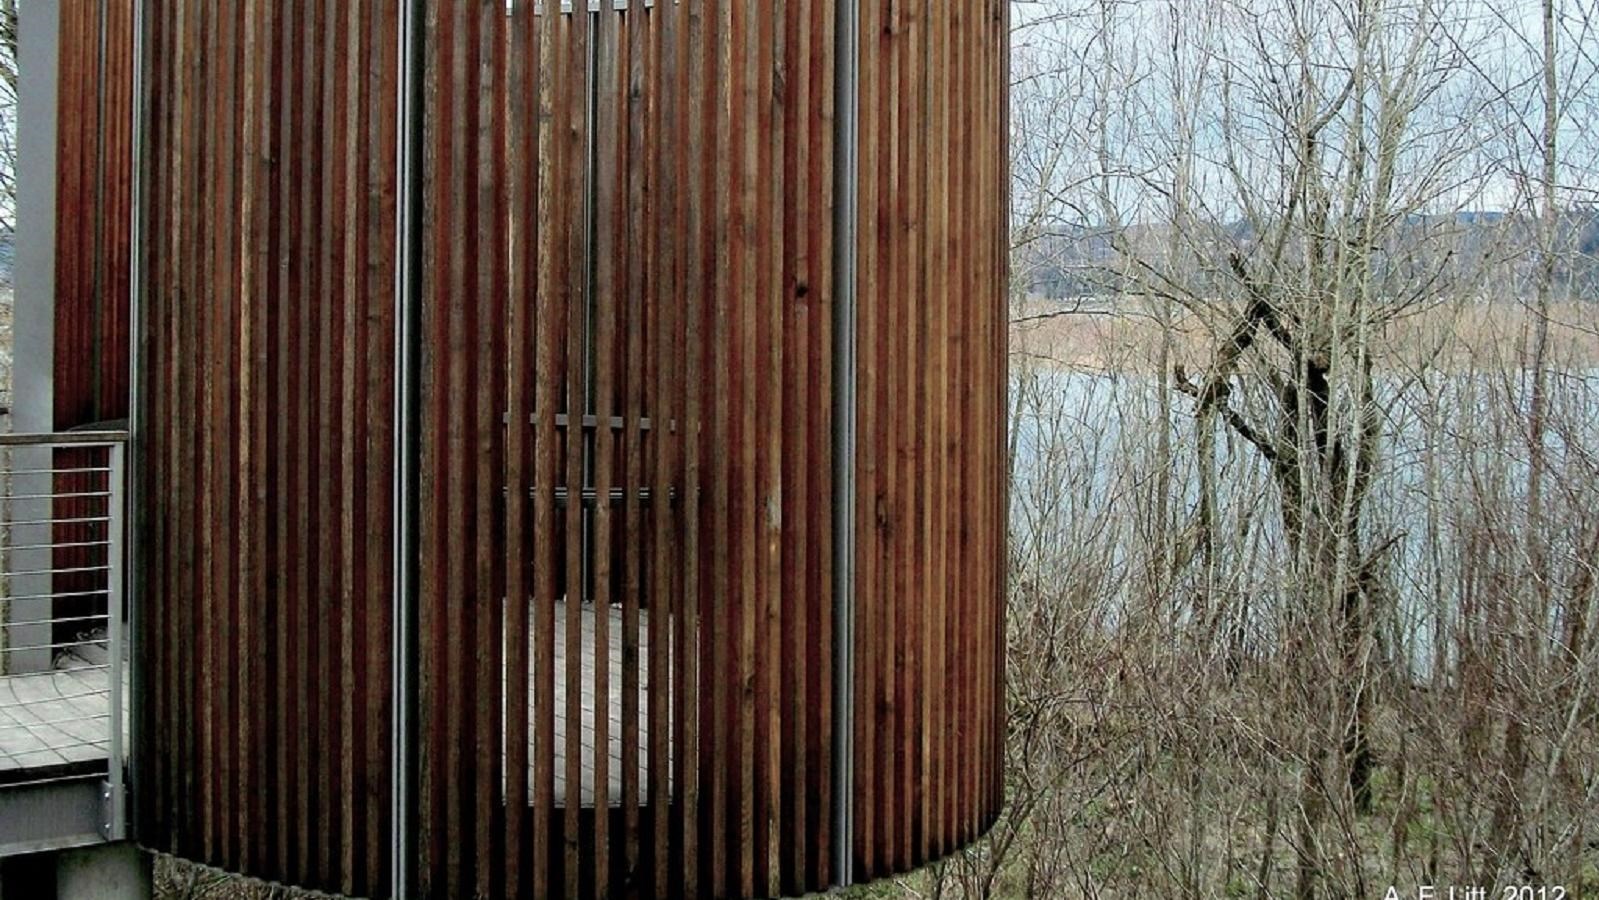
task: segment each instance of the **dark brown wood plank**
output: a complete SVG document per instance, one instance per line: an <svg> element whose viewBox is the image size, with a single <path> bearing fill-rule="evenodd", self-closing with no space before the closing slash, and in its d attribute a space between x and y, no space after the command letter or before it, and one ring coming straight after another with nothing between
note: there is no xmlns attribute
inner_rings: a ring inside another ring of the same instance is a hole
<svg viewBox="0 0 1599 900"><path fill-rule="evenodd" d="M803 446L809 423L805 392L808 369L804 343L808 299L801 291L801 267L807 236L804 228L806 173L802 160L807 146L800 124L807 112L808 80L800 74L805 63L805 11L786 11L774 27L780 29L773 62L781 107L781 129L769 163L780 183L775 191L778 207L771 225L786 237L774 254L779 342L784 363L777 366L777 392L786 415L778 417L774 426L780 433L781 451L773 488L783 516L774 544L792 560L786 567L780 562L774 580L778 603L775 630L770 642L784 660L768 689L776 757L770 764L771 819L770 852L774 895L798 883L809 839L805 823L806 746L804 738L807 656L811 652L804 626L804 588L809 499L804 491L807 469Z"/></svg>
<svg viewBox="0 0 1599 900"><path fill-rule="evenodd" d="M951 448L948 437L949 358L948 329L950 290L945 274L953 248L949 242L948 175L949 151L949 69L945 66L933 66L927 84L930 121L928 222L930 250L925 260L931 310L929 374L932 392L929 405L931 439L928 460L932 484L928 542L930 563L925 579L928 603L928 681L933 686L946 684L947 615L949 571L948 458ZM944 856L944 813L947 797L948 758L947 735L949 720L944 714L943 689L924 691L924 751L927 757L928 796L923 806L925 839L922 851L927 859ZM949 59L949 5L932 4L930 59Z"/></svg>
<svg viewBox="0 0 1599 900"><path fill-rule="evenodd" d="M882 255L878 238L879 70L881 4L872 0L861 4L858 118L858 178L857 251L859 258L857 293L857 327L860 352L857 377L859 386L839 385L841 390L855 390L859 409L858 448L854 465L857 480L857 566L855 656L857 663L855 696L847 699L860 714L876 709L876 665L881 629L877 586L878 530L877 463L877 429L879 353L875 352L878 311L878 261ZM876 868L876 730L869 714L854 715L856 797L852 798L855 837L854 866L867 871Z"/></svg>
<svg viewBox="0 0 1599 900"><path fill-rule="evenodd" d="M833 795L833 770L837 762L832 754L834 704L843 701L832 693L836 647L833 640L834 557L833 552L833 432L837 425L832 416L836 386L833 380L833 306L838 288L833 275L834 234L832 212L836 198L834 183L836 146L829 132L838 112L835 99L837 50L836 16L818 4L811 4L811 28L821 43L806 57L811 60L811 82L815 87L810 124L816 147L810 158L811 183L818 199L816 215L812 218L810 243L814 294L818 299L811 353L819 427L810 430L810 455L822 484L812 491L815 540L811 541L812 580L806 596L827 599L813 603L811 613L818 650L810 686L812 695L818 697L812 727L813 741L808 754L818 762L808 793L815 799L809 813L814 824L814 883L832 883L843 875L833 870L833 804L846 801Z"/></svg>
<svg viewBox="0 0 1599 900"><path fill-rule="evenodd" d="M567 321L565 372L568 418L565 485L569 497L580 497L586 480L584 439L580 416L591 411L584 384L589 358L585 331L589 302L587 228L583 217L568 214L565 230ZM589 15L577 14L561 17L566 31L561 40L567 89L561 92L565 126L559 158L565 172L564 198L584 198L589 188L586 138L590 120L587 99L590 81L589 44L592 39ZM581 646L581 617L585 563L584 517L581 502L568 502L566 513L566 646ZM581 894L580 832L584 831L578 804L566 803L564 827L566 836L565 869L566 893L570 898ZM581 722L581 654L569 655L566 676L567 722ZM566 784L581 783L582 729L567 729Z"/></svg>
<svg viewBox="0 0 1599 900"><path fill-rule="evenodd" d="M509 217L509 276L506 315L508 333L505 540L506 591L505 624L506 653L504 679L506 772L504 849L502 855L505 895L521 898L527 887L522 864L529 805L530 708L530 646L529 563L537 549L536 539L529 541L528 499L532 490L530 434L534 407L529 377L536 364L533 321L537 310L537 202L534 178L538 163L535 25L532 4L526 1L513 4L505 44L509 55L507 77Z"/></svg>
<svg viewBox="0 0 1599 900"><path fill-rule="evenodd" d="M782 546L784 515L781 495L785 405L782 387L785 358L783 342L785 314L790 305L783 290L782 265L787 236L783 229L783 127L776 69L782 58L781 32L790 13L781 6L758 11L754 18L757 120L755 245L759 247L754 313L757 360L757 493L754 510L757 578L759 585L755 615L755 648L751 661L756 682L754 845L757 890L773 897L781 893L781 786L782 714L779 694L782 652Z"/></svg>
<svg viewBox="0 0 1599 900"><path fill-rule="evenodd" d="M534 512L535 592L535 740L532 895L547 896L554 890L550 866L552 836L554 765L554 669L555 607L559 558L557 539L558 520L554 494L561 436L551 427L554 411L564 403L557 365L562 340L559 329L565 254L561 238L561 218L553 213L561 181L554 165L558 134L555 127L544 127L543 123L558 124L556 93L567 81L558 66L559 16L544 14L536 25L537 37L533 47L540 118L537 138L538 162L533 168L540 226L535 243L537 279L535 329L537 343L534 446L536 499Z"/></svg>
<svg viewBox="0 0 1599 900"><path fill-rule="evenodd" d="M501 574L505 548L496 520L505 485L504 293L507 270L502 183L505 175L503 87L505 4L477 4L468 14L468 103L472 112L464 162L470 166L468 220L475 239L467 253L469 293L468 317L474 363L470 375L471 526L468 535L473 563L465 600L477 651L470 659L471 741L474 753L466 763L471 791L468 807L473 827L468 880L478 896L494 896L501 874L499 838L503 834L502 789L504 746L502 727L505 693L503 616L504 580Z"/></svg>
<svg viewBox="0 0 1599 900"><path fill-rule="evenodd" d="M446 511L447 480L441 476L444 428L442 417L427 399L442 393L443 366L437 360L445 346L441 295L447 294L448 236L455 220L443 171L450 150L447 124L454 114L448 67L453 51L453 16L440 4L429 4L425 28L436 38L428 42L424 75L428 102L424 133L423 190L433 211L423 243L420 375L423 406L420 457L421 476L419 594L419 657L422 670L419 677L419 773L418 824L420 851L419 886L423 894L445 889L445 782L452 777L444 755L446 732L441 696L449 669L439 643L446 628L440 600L444 581L441 545Z"/></svg>
<svg viewBox="0 0 1599 900"><path fill-rule="evenodd" d="M607 420L621 411L617 405L618 310L626 301L620 256L632 250L625 246L625 142L618 95L626 80L627 58L622 48L622 20L615 10L604 3L591 19L594 61L593 182L591 186L593 296L589 299L593 348L591 412ZM592 595L588 597L595 632L592 689L595 703L592 766L597 792L610 781L610 606L616 596L613 566L613 508L610 502L595 503L592 515L592 545L587 562L592 580ZM613 428L596 427L592 439L593 464L590 475L597 496L609 498L615 481L617 450ZM609 815L595 815L592 855L593 896L598 900L609 893L610 852Z"/></svg>
<svg viewBox="0 0 1599 900"><path fill-rule="evenodd" d="M714 136L714 163L706 159L701 165L717 165L714 174L707 173L712 242L706 256L715 260L705 284L715 310L707 361L715 391L708 408L711 430L711 534L711 600L706 625L712 656L706 678L711 689L709 768L709 890L730 893L738 891L738 863L736 841L729 831L736 828L736 812L731 809L735 774L727 771L734 756L731 726L736 657L734 618L736 614L737 556L731 545L737 528L729 523L737 514L730 490L734 411L730 373L738 361L729 357L735 347L731 324L731 301L738 284L731 267L733 237L729 223L732 200L729 185L737 170L729 115L712 112L730 109L735 101L730 43L732 2L710 8L707 63L715 73L708 81L716 91L708 122Z"/></svg>
<svg viewBox="0 0 1599 900"><path fill-rule="evenodd" d="M702 639L706 597L712 581L704 571L702 502L706 485L702 436L705 416L703 389L706 377L707 299L710 226L710 183L703 161L715 131L706 114L710 97L702 75L713 71L713 55L707 51L705 4L678 11L688 21L679 30L679 69L674 84L682 100L678 106L676 130L687 151L677 157L677 181L683 186L682 317L681 346L685 356L682 388L684 409L683 441L682 584L683 610L674 632L674 659L682 661L673 674L673 708L683 712L673 717L674 781L682 790L676 822L683 894L694 897L702 890L701 858L704 847L702 777L705 752L704 730L706 702L699 689L712 642Z"/></svg>
<svg viewBox="0 0 1599 900"><path fill-rule="evenodd" d="M365 452L366 382L358 375L365 338L359 274L363 253L357 225L367 193L363 182L364 162L360 157L363 117L370 101L365 92L364 0L352 0L340 11L342 56L335 89L340 95L341 134L336 167L342 168L340 197L333 213L342 253L337 277L343 298L336 351L339 362L339 485L340 568L336 595L340 608L337 635L339 709L336 722L339 791L335 798L341 835L331 855L338 882L346 893L355 893L364 806L356 795L364 752L360 723L365 708L358 688L358 633L364 631L358 593L366 577L364 506L357 501L356 484L364 474Z"/></svg>
<svg viewBox="0 0 1599 900"><path fill-rule="evenodd" d="M643 419L649 410L644 379L660 377L646 356L654 351L647 334L655 309L649 265L653 258L649 238L653 217L653 196L646 187L653 170L653 121L648 113L655 94L648 87L653 20L648 7L616 11L623 32L617 43L627 60L619 79L625 110L618 137L623 155L619 163L625 183L625 209L618 224L619 246L626 249L619 263L624 271L617 280L625 287L623 342L618 369L623 382L618 407L623 419L621 476L624 492L620 544L623 560L622 590L620 779L622 786L622 869L628 882L618 890L637 889L642 881L640 850L641 826L640 646L643 564L655 536L646 530L638 491L645 485Z"/></svg>

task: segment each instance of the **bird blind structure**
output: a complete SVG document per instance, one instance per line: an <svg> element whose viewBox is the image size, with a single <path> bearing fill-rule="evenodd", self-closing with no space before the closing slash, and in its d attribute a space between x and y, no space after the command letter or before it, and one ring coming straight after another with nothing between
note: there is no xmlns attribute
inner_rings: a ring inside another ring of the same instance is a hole
<svg viewBox="0 0 1599 900"><path fill-rule="evenodd" d="M132 644L129 831L142 846L269 881L371 897L779 896L907 872L978 840L1002 806L1006 481L1008 6L1003 0L599 0L108 0L119 12L77 24L133 34L129 192L131 211L131 301L99 292L100 314L55 356L60 372L132 345L128 597Z"/></svg>

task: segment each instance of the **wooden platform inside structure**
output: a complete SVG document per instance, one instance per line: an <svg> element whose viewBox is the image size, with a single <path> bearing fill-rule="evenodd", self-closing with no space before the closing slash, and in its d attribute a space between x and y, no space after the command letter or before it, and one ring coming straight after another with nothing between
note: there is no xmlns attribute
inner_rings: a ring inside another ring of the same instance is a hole
<svg viewBox="0 0 1599 900"><path fill-rule="evenodd" d="M604 797L607 806L617 807L623 804L622 752L624 687L622 666L624 633L622 608L612 606L608 616L608 684L606 708L608 773ZM581 807L596 807L596 783L594 761L597 706L595 688L598 665L594 606L585 605L581 610L582 621L581 668L582 717L581 721L582 777L578 792ZM554 797L557 805L564 805L570 792L566 776L569 721L567 713L568 690L567 603L557 600L555 612L554 678ZM651 726L648 719L650 650L649 643L649 610L639 609L638 692L638 799L641 807L648 805L648 752ZM531 737L535 722L533 704L535 686L531 677L528 691L530 732L529 783L533 783L536 759ZM530 639L529 661L534 658ZM669 705L667 719L670 724L672 713Z"/></svg>

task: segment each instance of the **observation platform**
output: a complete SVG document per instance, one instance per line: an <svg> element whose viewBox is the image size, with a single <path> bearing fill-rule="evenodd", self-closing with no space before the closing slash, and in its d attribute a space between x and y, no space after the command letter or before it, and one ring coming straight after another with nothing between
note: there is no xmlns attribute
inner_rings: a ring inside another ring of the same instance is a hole
<svg viewBox="0 0 1599 900"><path fill-rule="evenodd" d="M45 776L103 770L110 751L111 699L109 665L103 645L88 644L64 654L52 671L0 676L0 784L34 780Z"/></svg>

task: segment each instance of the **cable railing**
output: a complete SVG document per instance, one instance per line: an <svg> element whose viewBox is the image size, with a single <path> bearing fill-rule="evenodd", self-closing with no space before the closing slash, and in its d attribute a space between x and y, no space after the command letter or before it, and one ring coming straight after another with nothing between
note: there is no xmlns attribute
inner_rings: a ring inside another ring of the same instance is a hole
<svg viewBox="0 0 1599 900"><path fill-rule="evenodd" d="M112 429L48 434L0 434L0 792L91 778L103 779L105 807L100 831L107 840L121 838L125 754L127 661L124 591L126 433Z"/></svg>

